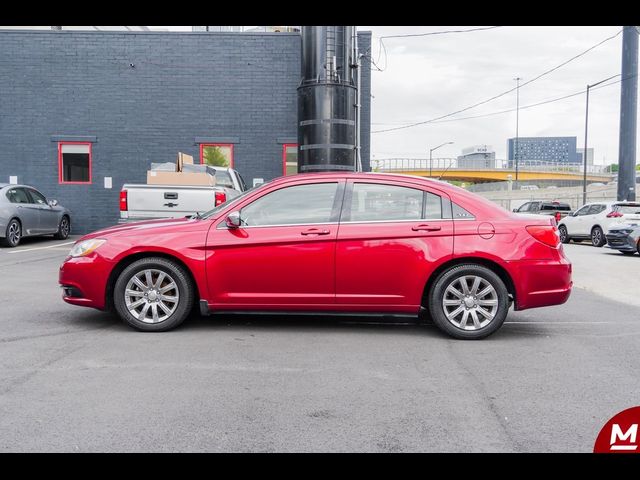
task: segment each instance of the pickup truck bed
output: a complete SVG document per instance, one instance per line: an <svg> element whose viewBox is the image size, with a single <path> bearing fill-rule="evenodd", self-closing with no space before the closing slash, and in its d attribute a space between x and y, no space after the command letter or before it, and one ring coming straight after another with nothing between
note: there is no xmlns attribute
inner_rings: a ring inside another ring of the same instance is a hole
<svg viewBox="0 0 640 480"><path fill-rule="evenodd" d="M129 184L123 185L120 195L120 218L119 223L123 223L166 218L179 218L205 212L241 194L245 190L245 185L239 174L232 169L220 169L216 177L220 176L220 180L225 183L214 186L168 185Z"/></svg>
<svg viewBox="0 0 640 480"><path fill-rule="evenodd" d="M552 216L556 219L556 223L566 216L572 213L570 205L566 203L555 201L530 201L513 210L516 213L520 213L544 215Z"/></svg>

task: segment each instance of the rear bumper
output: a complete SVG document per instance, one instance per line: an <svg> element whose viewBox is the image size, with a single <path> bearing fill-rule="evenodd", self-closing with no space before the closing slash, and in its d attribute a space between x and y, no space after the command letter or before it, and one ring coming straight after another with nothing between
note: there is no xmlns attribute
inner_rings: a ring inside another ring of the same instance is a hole
<svg viewBox="0 0 640 480"><path fill-rule="evenodd" d="M522 310L539 307L564 304L571 294L572 284L572 265L561 250L559 250L560 259L556 260L524 260L509 262L511 272L516 292L515 310Z"/></svg>

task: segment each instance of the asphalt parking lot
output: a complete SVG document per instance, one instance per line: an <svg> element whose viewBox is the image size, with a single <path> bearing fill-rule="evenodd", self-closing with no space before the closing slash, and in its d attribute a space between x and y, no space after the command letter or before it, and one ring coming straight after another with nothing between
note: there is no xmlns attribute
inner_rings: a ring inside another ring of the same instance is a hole
<svg viewBox="0 0 640 480"><path fill-rule="evenodd" d="M574 265L574 292L566 305L511 313L501 331L486 340L472 342L451 340L432 326L367 322L359 319L193 316L178 330L158 335L135 332L111 315L68 305L61 301L57 280L58 268L71 245L51 240L26 240L18 249L0 249L0 451L110 452L115 451L320 451L589 452L603 423L619 411L639 404L640 371L640 256L627 257L610 250L572 244L564 246Z"/></svg>

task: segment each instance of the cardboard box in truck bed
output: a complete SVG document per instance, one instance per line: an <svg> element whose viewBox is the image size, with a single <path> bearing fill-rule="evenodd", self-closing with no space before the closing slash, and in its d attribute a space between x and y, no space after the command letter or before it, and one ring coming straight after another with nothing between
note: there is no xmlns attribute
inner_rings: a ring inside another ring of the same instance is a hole
<svg viewBox="0 0 640 480"><path fill-rule="evenodd" d="M216 186L215 171L211 174L206 172L207 168L203 165L194 166L194 161L192 156L179 152L175 166L175 171L168 171L166 164L151 164L152 169L147 172L147 184L152 185L171 185ZM186 165L190 166L192 171L185 172L182 168ZM164 167L166 170L159 170L158 167ZM152 166L155 165L156 169Z"/></svg>

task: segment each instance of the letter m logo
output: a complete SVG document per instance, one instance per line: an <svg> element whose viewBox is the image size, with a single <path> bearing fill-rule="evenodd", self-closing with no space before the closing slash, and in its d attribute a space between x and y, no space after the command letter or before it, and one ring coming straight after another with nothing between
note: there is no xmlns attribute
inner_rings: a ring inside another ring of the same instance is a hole
<svg viewBox="0 0 640 480"><path fill-rule="evenodd" d="M637 443L638 424L632 424L627 431L623 433L619 424L613 424L612 427L610 441L610 450L635 450L638 448ZM618 444L624 442L627 444Z"/></svg>

